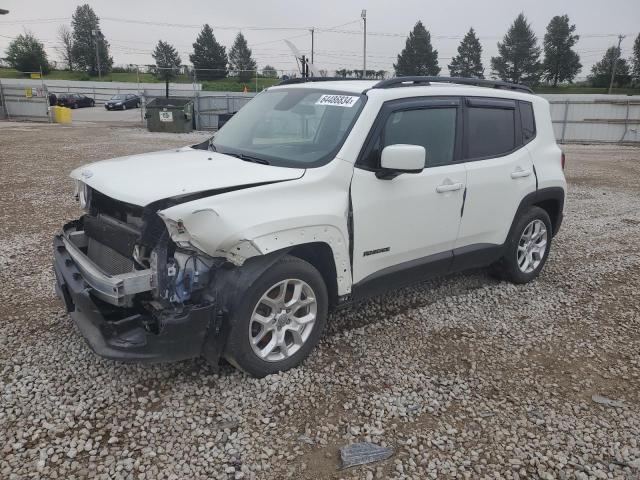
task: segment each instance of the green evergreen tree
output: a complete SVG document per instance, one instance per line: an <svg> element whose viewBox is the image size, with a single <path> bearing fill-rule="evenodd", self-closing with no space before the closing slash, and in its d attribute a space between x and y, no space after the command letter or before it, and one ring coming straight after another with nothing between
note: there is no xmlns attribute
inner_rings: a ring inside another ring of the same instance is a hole
<svg viewBox="0 0 640 480"><path fill-rule="evenodd" d="M249 49L245 37L239 32L229 53L229 64L231 70L236 70L238 78L242 82L246 82L252 78L257 67L256 63L253 59L251 50Z"/></svg>
<svg viewBox="0 0 640 480"><path fill-rule="evenodd" d="M537 46L537 39L524 15L520 13L517 17L505 35L502 42L498 42L499 57L492 57L491 61L493 73L503 80L516 83L536 84L541 76L541 65L539 59L542 50Z"/></svg>
<svg viewBox="0 0 640 480"><path fill-rule="evenodd" d="M166 98L169 98L169 82L178 75L181 64L181 59L176 49L170 44L161 40L159 40L152 55L156 63L155 74L158 79L165 81L166 93Z"/></svg>
<svg viewBox="0 0 640 480"><path fill-rule="evenodd" d="M634 42L633 48L633 52L631 60L632 68L632 75L636 83L640 84L640 35L639 33Z"/></svg>
<svg viewBox="0 0 640 480"><path fill-rule="evenodd" d="M78 69L86 71L91 75L98 75L98 68L96 58L96 42L98 47L101 74L109 73L113 64L113 60L109 53L109 44L100 31L99 19L93 10L87 3L77 7L72 17L73 41L72 55L74 60L74 64Z"/></svg>
<svg viewBox="0 0 640 480"><path fill-rule="evenodd" d="M422 75L431 76L438 75L440 71L438 63L438 51L433 49L431 42L430 34L425 28L421 21L418 21L406 41L405 47L397 58L397 62L394 66L396 76L405 76Z"/></svg>
<svg viewBox="0 0 640 480"><path fill-rule="evenodd" d="M554 87L560 82L568 81L570 84L582 68L579 55L571 48L579 41L579 36L574 34L576 27L569 24L569 18L566 14L561 16L554 16L548 24L543 44L544 48L543 75L545 80L552 83Z"/></svg>
<svg viewBox="0 0 640 480"><path fill-rule="evenodd" d="M614 86L620 87L629 83L631 78L629 67L625 59L620 57L620 50L615 46L608 48L602 59L593 66L589 78L590 83L595 87L608 87L610 83L613 66L616 65L616 71L614 79Z"/></svg>
<svg viewBox="0 0 640 480"><path fill-rule="evenodd" d="M451 76L456 77L461 77L484 78L484 68L481 61L482 47L478 38L473 28L470 28L458 47L456 55L448 66Z"/></svg>
<svg viewBox="0 0 640 480"><path fill-rule="evenodd" d="M50 67L47 56L42 43L30 32L25 32L14 39L9 45L6 51L6 62L13 68L21 72L38 72L49 73Z"/></svg>
<svg viewBox="0 0 640 480"><path fill-rule="evenodd" d="M225 47L217 42L210 26L205 23L193 46L193 54L190 55L190 60L197 72L197 78L208 80L213 79L224 78L228 75L227 66L228 60Z"/></svg>

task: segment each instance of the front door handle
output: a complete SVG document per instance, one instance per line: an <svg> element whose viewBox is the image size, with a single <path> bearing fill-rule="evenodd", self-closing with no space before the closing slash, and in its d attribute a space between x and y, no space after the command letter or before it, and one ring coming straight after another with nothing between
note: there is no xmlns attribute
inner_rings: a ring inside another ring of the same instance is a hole
<svg viewBox="0 0 640 480"><path fill-rule="evenodd" d="M455 183L451 184L444 184L438 185L435 190L439 193L444 193L459 190L463 188L463 183Z"/></svg>
<svg viewBox="0 0 640 480"><path fill-rule="evenodd" d="M532 172L530 169L523 170L521 169L517 169L511 173L511 178L514 179L526 177L530 176Z"/></svg>

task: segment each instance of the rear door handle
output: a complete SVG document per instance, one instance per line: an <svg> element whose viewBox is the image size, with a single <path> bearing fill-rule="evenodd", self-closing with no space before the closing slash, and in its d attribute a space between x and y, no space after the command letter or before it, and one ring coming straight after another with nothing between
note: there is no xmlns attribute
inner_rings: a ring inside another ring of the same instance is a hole
<svg viewBox="0 0 640 480"><path fill-rule="evenodd" d="M527 177L531 175L532 171L529 169L525 170L520 169L513 171L511 174L511 178L514 179L520 178Z"/></svg>
<svg viewBox="0 0 640 480"><path fill-rule="evenodd" d="M438 185L435 190L439 193L444 193L459 190L463 188L463 183L455 183L451 184L444 184Z"/></svg>

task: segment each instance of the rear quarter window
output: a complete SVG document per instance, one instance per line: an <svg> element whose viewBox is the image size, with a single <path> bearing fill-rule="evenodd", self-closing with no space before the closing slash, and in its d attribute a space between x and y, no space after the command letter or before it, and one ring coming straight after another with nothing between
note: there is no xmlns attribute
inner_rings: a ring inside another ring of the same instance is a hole
<svg viewBox="0 0 640 480"><path fill-rule="evenodd" d="M528 102L520 101L519 104L520 112L523 143L527 143L531 141L536 135L536 129L534 113L533 109L532 104Z"/></svg>

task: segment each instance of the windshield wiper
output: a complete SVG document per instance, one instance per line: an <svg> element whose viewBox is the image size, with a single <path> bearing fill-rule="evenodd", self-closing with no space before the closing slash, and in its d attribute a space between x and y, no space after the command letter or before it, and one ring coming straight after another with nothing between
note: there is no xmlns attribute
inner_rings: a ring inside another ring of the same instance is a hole
<svg viewBox="0 0 640 480"><path fill-rule="evenodd" d="M224 152L224 154L232 156L240 159L244 161L261 164L265 165L269 165L268 161L263 159L239 153L236 153Z"/></svg>

